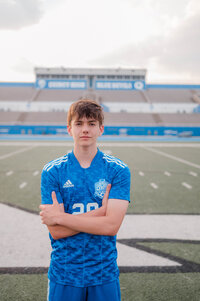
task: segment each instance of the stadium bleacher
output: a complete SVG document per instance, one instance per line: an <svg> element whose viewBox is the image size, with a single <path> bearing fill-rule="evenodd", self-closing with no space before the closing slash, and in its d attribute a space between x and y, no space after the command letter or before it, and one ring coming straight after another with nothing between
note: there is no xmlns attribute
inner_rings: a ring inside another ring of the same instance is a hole
<svg viewBox="0 0 200 301"><path fill-rule="evenodd" d="M164 126L168 125L173 126L200 125L200 118L199 114L185 114L165 113L167 114L162 113L158 114L154 113L131 113L121 112L117 113L105 112L105 126L143 126L147 125L156 126ZM0 124L21 125L21 124L28 125L65 125L67 113L63 111L64 112L12 112L8 111L6 112L0 111Z"/></svg>
<svg viewBox="0 0 200 301"><path fill-rule="evenodd" d="M161 102L168 103L177 103L175 102L182 103L189 103L193 102L192 91L189 89L165 89L154 89L150 88L145 91L145 92L152 103L163 103Z"/></svg>
<svg viewBox="0 0 200 301"><path fill-rule="evenodd" d="M22 86L16 87L18 86L0 86L0 101L28 101L32 100L32 99L36 93L37 92L35 88L27 86L27 87Z"/></svg>
<svg viewBox="0 0 200 301"><path fill-rule="evenodd" d="M103 103L110 102L134 102L138 103L142 102L146 102L146 100L144 96L143 95L142 91L126 91L118 90L120 91L114 90L116 91L112 90L110 91L108 90L101 90L103 91L98 91L98 94L100 99Z"/></svg>
<svg viewBox="0 0 200 301"><path fill-rule="evenodd" d="M38 93L34 100L35 101L54 101L52 102L61 101L69 101L76 100L80 98L84 95L83 91L79 90L38 90Z"/></svg>
<svg viewBox="0 0 200 301"><path fill-rule="evenodd" d="M200 85L149 85L145 83L145 70L142 71L144 77L141 81L140 71L136 70L136 74L134 78L138 76L138 79L132 81L134 86L130 89L126 88L123 84L130 85L133 70L122 70L120 78L124 76L124 81L110 80L111 77L118 77L119 70L105 70L107 73L107 78L100 82L101 86L95 86L99 79L95 72L100 72L102 77L102 70L87 70L83 84L87 83L85 88L53 88L39 85L46 85L52 80L55 85L55 75L50 74L56 70L45 69L44 72L49 72L48 79L41 78L37 79L35 83L0 83L0 125L66 125L66 113L67 109L72 102L85 97L96 100L104 107L105 115L105 126L200 126ZM77 78L73 83L77 84L82 80ZM115 89L112 83L122 85ZM58 76L58 84L62 85L63 83ZM69 70L73 73L77 70ZM103 89L101 85L104 85L107 84ZM72 84L72 80L67 83ZM43 72L41 68L39 73Z"/></svg>

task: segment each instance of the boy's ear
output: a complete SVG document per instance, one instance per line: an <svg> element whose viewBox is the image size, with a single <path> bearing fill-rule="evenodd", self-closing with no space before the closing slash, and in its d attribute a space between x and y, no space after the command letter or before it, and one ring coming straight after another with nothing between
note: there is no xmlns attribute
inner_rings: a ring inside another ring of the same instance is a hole
<svg viewBox="0 0 200 301"><path fill-rule="evenodd" d="M104 125L101 125L100 128L99 136L101 136L103 134L104 130Z"/></svg>
<svg viewBox="0 0 200 301"><path fill-rule="evenodd" d="M72 136L71 132L71 128L68 124L67 127L67 131L70 136Z"/></svg>

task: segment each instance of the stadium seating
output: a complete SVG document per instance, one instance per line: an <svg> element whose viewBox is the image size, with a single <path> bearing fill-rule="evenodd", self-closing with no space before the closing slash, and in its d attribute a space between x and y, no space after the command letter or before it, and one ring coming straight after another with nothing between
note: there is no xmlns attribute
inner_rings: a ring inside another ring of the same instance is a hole
<svg viewBox="0 0 200 301"><path fill-rule="evenodd" d="M110 102L146 102L146 100L142 92L140 91L133 90L133 91L114 90L113 90L100 90L102 91L97 91L99 98L103 103Z"/></svg>
<svg viewBox="0 0 200 301"><path fill-rule="evenodd" d="M189 106L198 105L200 98L200 90L169 88L149 88L145 90L135 90L131 91L117 90L57 90L45 89L41 90L37 89L33 86L0 86L0 100L2 103L0 114L0 125L8 124L13 125L13 124L38 125L66 125L66 108L74 101L83 97L87 97L98 101L103 105L105 113L105 125L110 126L131 126L156 125L160 126L171 125L177 126L192 125L196 126L200 124L200 114L190 113L146 113L133 113L133 108L140 107L149 107L149 104L172 104ZM12 101L18 102L17 106L13 107ZM17 112L11 109L18 110L20 107L21 111ZM29 110L32 102L31 113ZM10 104L6 108L5 103ZM62 103L61 105L58 103L56 108L56 102ZM185 112L183 109L178 112ZM68 103L66 107L64 101Z"/></svg>
<svg viewBox="0 0 200 301"><path fill-rule="evenodd" d="M20 112L14 112L6 111L8 112L0 111L0 124L9 124L11 125L16 124L19 117L20 116Z"/></svg>
<svg viewBox="0 0 200 301"><path fill-rule="evenodd" d="M38 90L37 89L38 93L34 101L55 101L53 102L60 101L69 101L76 100L84 96L84 91L80 90L48 90L43 89L45 90Z"/></svg>
<svg viewBox="0 0 200 301"><path fill-rule="evenodd" d="M12 87L0 86L0 100L3 101L31 101L34 96L36 92L36 91L34 87Z"/></svg>
<svg viewBox="0 0 200 301"><path fill-rule="evenodd" d="M196 125L200 124L200 118L199 114L164 114L134 113L125 113L127 112L115 113L105 112L105 126L141 126L146 125L153 126L174 125L172 126L183 125ZM41 125L45 125L49 124L56 125L66 125L67 112L4 112L0 111L0 124L10 124Z"/></svg>
<svg viewBox="0 0 200 301"><path fill-rule="evenodd" d="M164 125L172 125L170 124L177 125L196 125L200 124L200 114L174 114L176 113L170 114L165 114L161 113L163 114L159 114L160 117L162 121L163 126Z"/></svg>
<svg viewBox="0 0 200 301"><path fill-rule="evenodd" d="M188 89L169 89L171 88L163 89L165 88L159 89L150 89L152 88L145 90L145 93L152 103L156 102L163 103L173 103L177 102L182 103L188 103L193 102L192 93L192 91Z"/></svg>

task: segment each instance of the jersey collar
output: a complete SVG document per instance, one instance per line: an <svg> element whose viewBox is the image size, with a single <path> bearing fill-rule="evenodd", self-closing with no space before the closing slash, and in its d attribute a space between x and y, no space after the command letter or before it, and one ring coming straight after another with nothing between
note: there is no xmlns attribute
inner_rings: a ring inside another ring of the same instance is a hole
<svg viewBox="0 0 200 301"><path fill-rule="evenodd" d="M70 158L73 165L74 163L74 166L78 167L84 170L87 170L94 167L98 161L99 158L101 154L101 152L97 147L97 152L90 165L88 168L85 168L81 167L80 163L79 162L75 156L73 150L70 154Z"/></svg>

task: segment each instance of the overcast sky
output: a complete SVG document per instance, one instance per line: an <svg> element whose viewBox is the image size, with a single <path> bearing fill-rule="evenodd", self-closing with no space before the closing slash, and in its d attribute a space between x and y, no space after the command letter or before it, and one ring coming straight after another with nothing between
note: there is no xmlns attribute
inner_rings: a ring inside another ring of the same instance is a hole
<svg viewBox="0 0 200 301"><path fill-rule="evenodd" d="M147 83L193 83L200 84L200 0L67 0L0 0L0 81L14 81L31 82L35 81L34 67L108 67L143 68L147 69Z"/></svg>

